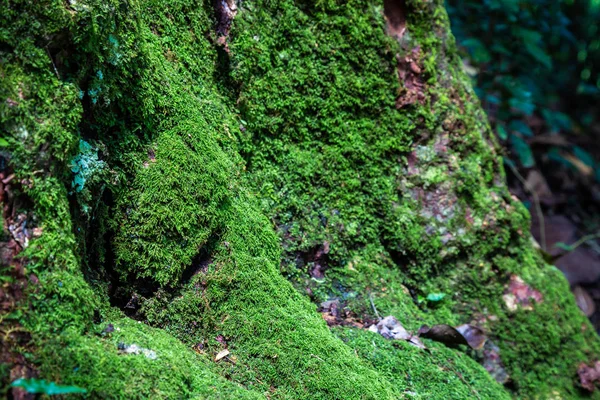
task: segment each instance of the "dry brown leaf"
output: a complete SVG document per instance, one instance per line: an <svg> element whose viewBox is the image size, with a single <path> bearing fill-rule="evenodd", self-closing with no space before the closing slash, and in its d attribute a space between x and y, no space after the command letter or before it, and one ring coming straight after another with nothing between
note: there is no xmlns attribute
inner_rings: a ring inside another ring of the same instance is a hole
<svg viewBox="0 0 600 400"><path fill-rule="evenodd" d="M465 324L459 326L455 328L445 324L439 324L431 327L431 328L424 324L418 331L419 336L443 343L450 347L455 347L459 345L467 345L472 348L477 350L482 349L487 340L487 337L482 329L473 325Z"/></svg>
<svg viewBox="0 0 600 400"><path fill-rule="evenodd" d="M488 339L483 330L476 326L468 324L464 324L455 328L466 340L471 348L478 350L482 348Z"/></svg>
<svg viewBox="0 0 600 400"><path fill-rule="evenodd" d="M384 337L388 339L409 340L412 335L399 323L395 317L391 316L387 316L376 325L378 332Z"/></svg>
<svg viewBox="0 0 600 400"><path fill-rule="evenodd" d="M418 335L421 337L428 338L435 341L441 342L450 347L454 347L460 345L469 345L466 339L458 330L451 326L444 324L440 324L430 327L423 325L418 331Z"/></svg>
<svg viewBox="0 0 600 400"><path fill-rule="evenodd" d="M407 341L411 344L417 347L422 349L426 349L426 347L422 342L418 336L411 336L411 338Z"/></svg>
<svg viewBox="0 0 600 400"><path fill-rule="evenodd" d="M411 344L422 349L426 348L419 338L419 337L408 332L394 316L387 316L377 323L370 326L368 330L381 335L386 339L403 340L407 341Z"/></svg>

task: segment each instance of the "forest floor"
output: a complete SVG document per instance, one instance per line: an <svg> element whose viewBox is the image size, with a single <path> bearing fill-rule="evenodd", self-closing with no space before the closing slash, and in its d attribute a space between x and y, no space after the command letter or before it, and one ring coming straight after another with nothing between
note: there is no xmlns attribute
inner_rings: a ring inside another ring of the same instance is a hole
<svg viewBox="0 0 600 400"><path fill-rule="evenodd" d="M540 132L529 141L538 164L534 168L518 170L509 165L507 171L510 189L530 210L532 221L531 232L538 244L547 254L549 259L564 273L570 284L578 305L590 320L598 332L600 332L600 186L594 175L593 170L590 166L595 160L600 159L600 147L594 139L600 132L595 132L585 135L573 133L559 135ZM529 125L535 128L536 123L533 119Z"/></svg>

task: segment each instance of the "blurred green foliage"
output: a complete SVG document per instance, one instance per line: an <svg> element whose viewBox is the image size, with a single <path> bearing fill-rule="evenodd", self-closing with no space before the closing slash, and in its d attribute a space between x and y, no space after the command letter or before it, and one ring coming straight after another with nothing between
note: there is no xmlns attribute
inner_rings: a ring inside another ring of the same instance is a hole
<svg viewBox="0 0 600 400"><path fill-rule="evenodd" d="M600 0L560 0L507 0L462 1L447 0L447 8L451 19L453 31L460 48L464 51L466 71L473 77L477 92L489 116L499 139L510 146L515 158L524 167L530 167L536 164L527 140L533 136L542 133L556 134L560 132L588 132L597 119L597 110L600 98L600 37L598 33L600 21Z"/></svg>
<svg viewBox="0 0 600 400"><path fill-rule="evenodd" d="M88 390L75 386L69 386L59 385L54 382L32 378L33 379L26 379L20 378L11 383L11 387L21 387L28 393L37 394L56 395L80 393L86 393Z"/></svg>

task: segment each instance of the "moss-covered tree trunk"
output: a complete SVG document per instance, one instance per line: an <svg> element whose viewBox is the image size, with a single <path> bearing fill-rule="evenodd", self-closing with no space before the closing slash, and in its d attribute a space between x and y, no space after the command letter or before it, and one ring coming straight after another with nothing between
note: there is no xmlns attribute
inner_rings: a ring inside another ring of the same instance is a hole
<svg viewBox="0 0 600 400"><path fill-rule="evenodd" d="M1 310L3 390L19 397L24 390L6 386L21 376L85 388L89 397L142 398L441 398L573 398L588 395L578 386L577 367L597 360L600 342L577 308L559 271L545 263L530 243L528 212L507 192L500 157L483 112L462 69L442 2L416 0L322 1L59 0L28 1L0 0L0 158L4 235L0 248L2 267ZM364 329L386 315L394 315L410 333L424 325L469 323L486 331L487 345L476 351L423 339L426 349Z"/></svg>

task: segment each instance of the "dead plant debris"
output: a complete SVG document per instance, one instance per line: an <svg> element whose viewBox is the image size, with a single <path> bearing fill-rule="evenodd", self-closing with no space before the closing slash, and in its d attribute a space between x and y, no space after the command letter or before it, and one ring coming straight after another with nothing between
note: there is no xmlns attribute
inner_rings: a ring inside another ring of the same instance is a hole
<svg viewBox="0 0 600 400"><path fill-rule="evenodd" d="M500 356L500 350L498 346L489 340L484 343L483 349L483 366L498 383L505 384L511 379L505 368Z"/></svg>
<svg viewBox="0 0 600 400"><path fill-rule="evenodd" d="M525 310L533 310L533 302L540 303L543 301L543 297L540 292L532 288L523 281L523 279L516 275L511 275L509 284L503 297L506 307L511 311L516 311L519 307Z"/></svg>
<svg viewBox="0 0 600 400"><path fill-rule="evenodd" d="M414 335L408 332L394 316L387 316L376 324L371 325L368 329L373 332L381 334L385 339L404 340L417 347L424 349L426 348L417 335Z"/></svg>
<svg viewBox="0 0 600 400"><path fill-rule="evenodd" d="M450 347L456 347L459 345L465 345L477 350L482 349L488 339L483 330L476 326L467 324L461 325L455 328L445 324L440 324L430 327L426 325L421 326L416 335L408 332L398 320L392 316L387 316L377 323L370 326L367 330L378 333L387 339L398 340L404 340L420 348L426 349L425 345L421 342L420 337L426 338L440 342Z"/></svg>
<svg viewBox="0 0 600 400"><path fill-rule="evenodd" d="M418 333L420 337L426 338L443 343L444 344L449 347L456 347L460 345L469 345L469 344L463 335L455 328L445 324L439 324L431 327L424 325L419 328Z"/></svg>
<svg viewBox="0 0 600 400"><path fill-rule="evenodd" d="M420 56L420 47L418 46L403 55L398 54L397 57L398 78L402 86L400 90L399 95L396 100L396 108L400 109L413 104L418 103L422 105L425 103L425 84L422 76L422 68L419 64Z"/></svg>
<svg viewBox="0 0 600 400"><path fill-rule="evenodd" d="M596 361L591 367L584 363L581 363L578 368L577 372L581 386L590 392L594 392L598 383L600 383L600 361Z"/></svg>
<svg viewBox="0 0 600 400"><path fill-rule="evenodd" d="M363 320L359 319L348 307L344 307L338 298L321 303L319 310L324 320L327 322L328 326L350 326L362 329L365 325Z"/></svg>

